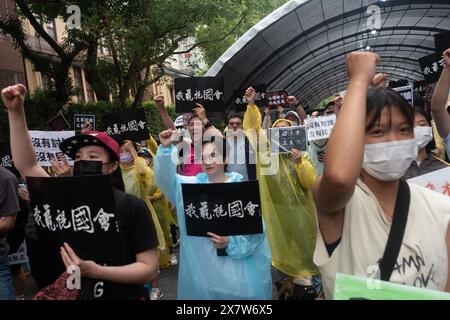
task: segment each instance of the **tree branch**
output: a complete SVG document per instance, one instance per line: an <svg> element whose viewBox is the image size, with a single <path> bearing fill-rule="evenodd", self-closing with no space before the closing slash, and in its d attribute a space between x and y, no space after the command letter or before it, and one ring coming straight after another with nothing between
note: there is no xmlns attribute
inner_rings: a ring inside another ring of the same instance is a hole
<svg viewBox="0 0 450 320"><path fill-rule="evenodd" d="M44 39L60 57L63 60L68 58L66 53L53 38L51 38L49 34L44 30L40 23L37 21L25 2L26 1L20 0L15 0L22 13L26 16L30 23L38 34L44 38Z"/></svg>

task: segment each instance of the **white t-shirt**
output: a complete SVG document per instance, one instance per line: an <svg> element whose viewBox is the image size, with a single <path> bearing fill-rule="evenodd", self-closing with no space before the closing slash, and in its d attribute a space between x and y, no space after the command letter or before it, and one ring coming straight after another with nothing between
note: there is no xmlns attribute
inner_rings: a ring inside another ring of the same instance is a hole
<svg viewBox="0 0 450 320"><path fill-rule="evenodd" d="M411 195L409 215L401 248L390 281L397 283L435 290L443 291L446 286L448 270L448 262L446 242L446 233L450 218L450 198L433 191L409 183ZM374 278L374 266L376 268L383 255L390 230L391 222L387 221L379 204L374 195L363 182L359 180L352 197L345 209L344 218L343 234L340 242L330 257L327 251L322 235L319 231L313 260L321 272L325 297L332 300L336 272L370 278Z"/></svg>

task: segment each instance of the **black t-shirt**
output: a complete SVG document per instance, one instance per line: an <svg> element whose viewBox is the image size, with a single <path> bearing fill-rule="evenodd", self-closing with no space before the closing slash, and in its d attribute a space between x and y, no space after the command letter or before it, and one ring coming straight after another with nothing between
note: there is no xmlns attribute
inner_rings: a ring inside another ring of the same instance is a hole
<svg viewBox="0 0 450 320"><path fill-rule="evenodd" d="M18 188L18 183L17 179L11 172L4 168L0 166L0 217L12 216L13 215L20 211L19 203ZM0 234L0 259L8 256L9 246L6 240L6 234Z"/></svg>
<svg viewBox="0 0 450 320"><path fill-rule="evenodd" d="M114 192L118 213L119 225L124 246L124 253L126 261L124 264L130 264L136 262L136 254L152 249L157 248L158 244L156 229L149 210L145 202L134 196L115 189ZM137 300L145 295L144 284L136 285L124 285L100 280L84 279L81 284L81 290L79 298L84 299L104 299L109 300L113 299L130 300Z"/></svg>

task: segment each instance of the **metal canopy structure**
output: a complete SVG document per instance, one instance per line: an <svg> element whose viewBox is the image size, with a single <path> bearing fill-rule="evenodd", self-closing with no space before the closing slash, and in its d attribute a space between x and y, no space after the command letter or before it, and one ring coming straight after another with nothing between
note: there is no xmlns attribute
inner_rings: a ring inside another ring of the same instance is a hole
<svg viewBox="0 0 450 320"><path fill-rule="evenodd" d="M378 53L382 59L378 70L388 74L390 80L406 79L410 81L424 80L417 59L434 52L434 34L450 30L450 0L387 0L383 1L357 0L291 0L255 25L224 53L208 72L207 76L223 76L225 80L226 103L231 102L233 90L251 85L266 84L269 90L285 90L299 98L301 102L313 108L323 99L345 89L348 84L345 67L345 55L350 52L360 50L368 50ZM378 27L374 18L378 12L381 19ZM378 7L377 12L373 11L373 5Z"/></svg>

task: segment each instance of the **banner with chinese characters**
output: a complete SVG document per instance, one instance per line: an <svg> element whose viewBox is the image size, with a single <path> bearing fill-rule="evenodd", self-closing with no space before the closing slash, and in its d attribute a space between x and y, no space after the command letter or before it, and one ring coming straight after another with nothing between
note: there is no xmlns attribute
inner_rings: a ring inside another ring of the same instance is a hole
<svg viewBox="0 0 450 320"><path fill-rule="evenodd" d="M236 108L235 112L245 111L247 107L248 102L245 93L248 88L241 88L241 89L234 91L233 101ZM266 92L266 86L267 85L264 84L260 85L253 86L253 90L254 88L256 93L255 99L255 102L258 107L265 107L267 103Z"/></svg>
<svg viewBox="0 0 450 320"><path fill-rule="evenodd" d="M408 182L419 185L442 194L446 195L450 197L450 167L443 169L432 172L431 173L414 178L408 180Z"/></svg>
<svg viewBox="0 0 450 320"><path fill-rule="evenodd" d="M9 265L14 265L28 263L29 261L29 259L27 255L27 251L25 241L24 241L16 252L9 255L8 258Z"/></svg>
<svg viewBox="0 0 450 320"><path fill-rule="evenodd" d="M71 246L79 257L85 260L91 260L101 263L111 263L124 261L124 255L111 177L107 175L97 176L52 178L27 177L27 183L31 201L31 211L38 233L42 245L50 250L58 250L65 241Z"/></svg>
<svg viewBox="0 0 450 320"><path fill-rule="evenodd" d="M443 69L444 63L445 63L443 57L439 57L434 53L423 57L418 60L424 76L425 80L427 84L432 84L437 82L440 76Z"/></svg>
<svg viewBox="0 0 450 320"><path fill-rule="evenodd" d="M75 114L74 117L74 129L76 134L82 133L81 132L81 131L85 123L88 122L92 125L92 131L95 131L95 126L96 128L95 122L96 124L96 119L95 115L91 115Z"/></svg>
<svg viewBox="0 0 450 320"><path fill-rule="evenodd" d="M259 189L259 185L258 181L250 181L248 182L212 184L183 184L182 188L184 203L187 235L206 237L207 232L211 232L221 236L225 236L255 234L260 234L263 232L262 225L262 218Z"/></svg>
<svg viewBox="0 0 450 320"><path fill-rule="evenodd" d="M270 109L274 109L278 106L285 108L289 106L287 99L288 97L288 92L283 90L281 91L277 91L267 92L267 105Z"/></svg>
<svg viewBox="0 0 450 320"><path fill-rule="evenodd" d="M413 83L414 93L415 91L418 95L423 96L426 94L427 90L429 90L428 86L424 80L422 81L417 81Z"/></svg>
<svg viewBox="0 0 450 320"><path fill-rule="evenodd" d="M222 77L192 77L190 78L175 78L175 92L176 112L179 113L191 112L196 107L196 103L202 104L207 113L224 113L224 82Z"/></svg>
<svg viewBox="0 0 450 320"><path fill-rule="evenodd" d="M337 273L334 288L333 299L336 300L450 300L450 294L445 292L426 289L379 280L372 278L364 278L351 275Z"/></svg>
<svg viewBox="0 0 450 320"><path fill-rule="evenodd" d="M288 153L294 148L300 151L307 151L307 139L306 128L303 126L298 126L296 127L270 128L269 132L270 140L270 149L271 153Z"/></svg>
<svg viewBox="0 0 450 320"><path fill-rule="evenodd" d="M336 122L336 115L331 115L333 116L328 116L313 118L312 117L305 120L305 126L307 130L308 136L308 141L312 141L329 138Z"/></svg>
<svg viewBox="0 0 450 320"><path fill-rule="evenodd" d="M50 160L55 158L60 160L65 157L64 153L60 150L59 145L62 141L75 135L75 131L29 131L31 138L36 154L36 160L40 166L51 166ZM70 160L68 164L73 165L73 161Z"/></svg>
<svg viewBox="0 0 450 320"><path fill-rule="evenodd" d="M405 100L412 106L414 105L413 96L413 87L412 85L408 85L408 86L393 88L393 90L397 92L401 95L402 95Z"/></svg>
<svg viewBox="0 0 450 320"><path fill-rule="evenodd" d="M130 109L126 111L118 113L109 114L104 117L105 126L106 126L105 132L107 133L118 142L121 143L125 140L128 140L136 142L146 140L148 140L150 136L149 134L146 115L144 109L139 108L137 109Z"/></svg>

